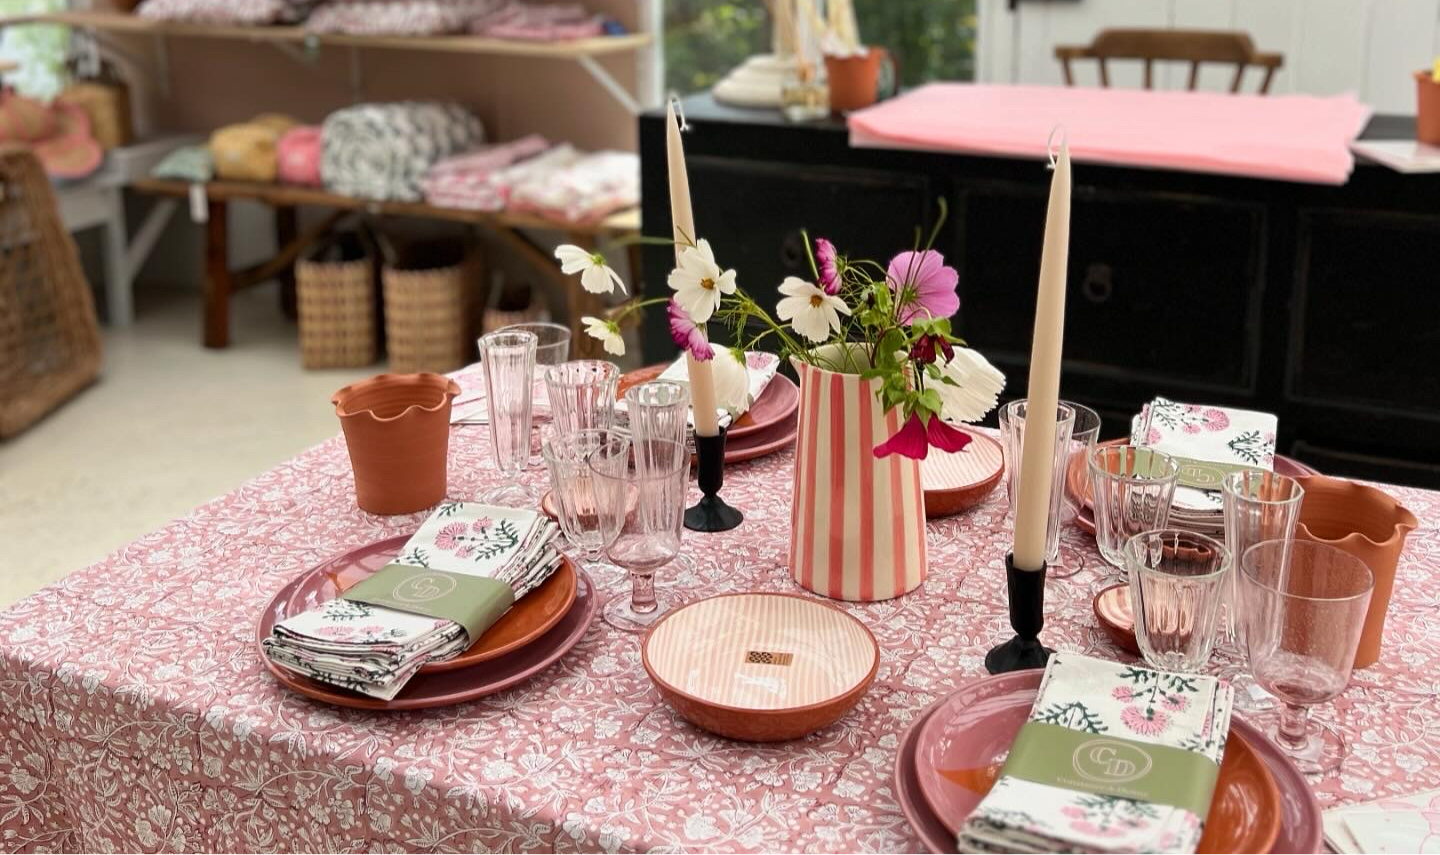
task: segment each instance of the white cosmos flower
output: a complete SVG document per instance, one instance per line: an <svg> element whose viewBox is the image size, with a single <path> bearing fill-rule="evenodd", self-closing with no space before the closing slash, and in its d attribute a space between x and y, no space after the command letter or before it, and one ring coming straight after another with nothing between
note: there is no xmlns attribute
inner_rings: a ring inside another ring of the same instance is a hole
<svg viewBox="0 0 1440 855"><path fill-rule="evenodd" d="M977 351L969 348L955 347L952 359L946 361L942 354L937 361L944 375L954 380L958 385L932 382L927 383L927 388L936 390L942 400L942 418L957 422L978 422L995 407L1006 382L1006 377Z"/></svg>
<svg viewBox="0 0 1440 855"><path fill-rule="evenodd" d="M561 262L562 272L569 275L581 273L581 286L590 293L612 293L617 286L622 294L627 293L624 283L615 271L607 265L605 256L597 252L592 252L575 245L566 244L557 247L553 255Z"/></svg>
<svg viewBox="0 0 1440 855"><path fill-rule="evenodd" d="M734 270L722 271L716 263L708 240L700 239L695 247L686 248L681 254L676 268L670 273L667 281L670 288L676 292L675 300L695 324L706 324L720 304L722 295L733 294L736 289L736 274Z"/></svg>
<svg viewBox="0 0 1440 855"><path fill-rule="evenodd" d="M793 328L801 335L813 342L822 343L829 339L832 332L839 332L841 328L840 314L850 316L851 310L840 297L828 294L822 289L813 284L793 276L786 278L778 290L786 296L777 303L777 312L780 319L790 321Z"/></svg>
<svg viewBox="0 0 1440 855"><path fill-rule="evenodd" d="M591 316L583 316L581 320L588 335L602 342L604 351L613 355L620 356L625 355L625 343L617 323Z"/></svg>
<svg viewBox="0 0 1440 855"><path fill-rule="evenodd" d="M717 406L729 412L733 419L748 411L750 405L748 369L743 358L738 358L732 348L716 346L714 350L715 355L710 361Z"/></svg>

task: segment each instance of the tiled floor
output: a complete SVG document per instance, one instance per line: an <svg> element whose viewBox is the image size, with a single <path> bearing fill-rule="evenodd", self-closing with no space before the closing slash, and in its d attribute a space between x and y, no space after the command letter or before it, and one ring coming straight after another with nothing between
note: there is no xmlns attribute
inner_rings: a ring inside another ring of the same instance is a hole
<svg viewBox="0 0 1440 855"><path fill-rule="evenodd" d="M225 351L210 351L200 347L200 302L197 294L141 290L136 325L124 330L106 329L103 379L17 438L0 444L0 592L0 609L76 569L103 559L110 552L338 431L329 396L338 387L383 368L307 372L300 367L295 325L279 313L271 286L238 295L232 305L233 345Z"/></svg>

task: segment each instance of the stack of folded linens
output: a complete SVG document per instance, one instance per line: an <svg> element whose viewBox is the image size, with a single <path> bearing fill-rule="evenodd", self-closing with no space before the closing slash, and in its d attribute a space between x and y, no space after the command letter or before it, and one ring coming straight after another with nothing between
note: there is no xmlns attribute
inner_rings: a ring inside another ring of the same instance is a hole
<svg viewBox="0 0 1440 855"><path fill-rule="evenodd" d="M433 165L450 156L474 148L483 142L484 133L479 119L457 104L411 101L363 104L333 112L325 121L322 130L321 174L327 189L338 194L383 201L419 201L423 199L423 182Z"/></svg>
<svg viewBox="0 0 1440 855"><path fill-rule="evenodd" d="M485 147L441 160L432 167L423 183L425 201L432 206L472 210L501 210L505 205L505 200L496 177L508 167L539 155L549 147L548 140L537 134L532 134L514 141Z"/></svg>

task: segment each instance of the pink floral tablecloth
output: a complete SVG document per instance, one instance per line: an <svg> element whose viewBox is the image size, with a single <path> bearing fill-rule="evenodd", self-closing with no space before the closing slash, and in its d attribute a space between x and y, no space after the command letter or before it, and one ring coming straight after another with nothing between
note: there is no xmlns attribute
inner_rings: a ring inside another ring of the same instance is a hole
<svg viewBox="0 0 1440 855"><path fill-rule="evenodd" d="M0 850L109 850L914 851L919 847L896 803L891 774L899 732L932 700L983 673L984 650L1009 634L1004 601L1005 490L969 513L929 525L930 577L921 590L894 601L845 607L872 629L884 652L876 681L857 709L835 726L789 745L745 745L714 738L677 718L662 702L640 666L637 639L596 622L583 642L559 663L518 688L464 705L410 714L365 713L320 705L282 689L260 663L254 640L256 618L275 591L311 565L356 546L414 529L425 515L381 519L358 511L343 441L336 437L0 613ZM1341 773L1317 785L1326 805L1440 787L1440 576L1440 494L1401 488L1395 493L1423 520L1402 561L1381 664L1357 674L1341 701L1319 712L1353 739L1354 754ZM666 589L688 600L735 589L796 590L785 573L792 455L786 452L727 470L725 495L747 515L743 527L723 535L688 535L683 565L661 576ZM1119 655L1094 623L1089 602L1105 571L1089 538L1073 529L1063 539L1067 560L1084 559L1086 570L1049 584L1046 641L1060 649ZM451 496L474 498L492 481L485 427L457 427L452 431Z"/></svg>

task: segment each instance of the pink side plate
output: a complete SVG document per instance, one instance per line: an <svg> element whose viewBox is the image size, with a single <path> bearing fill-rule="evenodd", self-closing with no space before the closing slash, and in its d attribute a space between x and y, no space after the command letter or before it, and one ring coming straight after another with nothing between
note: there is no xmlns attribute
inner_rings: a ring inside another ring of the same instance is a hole
<svg viewBox="0 0 1440 855"><path fill-rule="evenodd" d="M769 455L784 450L793 445L798 435L798 410L785 420L775 424L764 430L732 442L727 435L725 459L726 464L733 464Z"/></svg>
<svg viewBox="0 0 1440 855"><path fill-rule="evenodd" d="M289 615L287 606L309 574L293 581L280 590L260 616L256 629L257 654L283 686L311 698L335 705L360 709L389 711L427 708L457 704L501 691L528 679L549 667L583 639L597 611L598 600L593 583L583 569L577 569L575 602L557 624L537 640L508 655L469 667L431 674L420 674L411 680L395 699L387 702L319 683L270 661L260 649L261 642L269 636L275 624Z"/></svg>
<svg viewBox="0 0 1440 855"><path fill-rule="evenodd" d="M1128 583L1121 583L1104 588L1096 594L1092 602L1092 608L1098 621L1113 643L1122 649L1136 656L1141 656L1135 634L1134 614L1130 601L1130 592Z"/></svg>
<svg viewBox="0 0 1440 855"><path fill-rule="evenodd" d="M1269 774L1278 793L1278 830L1268 851L1276 853L1320 852L1322 829L1320 806L1304 777L1280 750L1255 728L1236 717L1232 722L1232 735L1244 742ZM938 700L916 717L902 736L895 765L897 799L904 814L928 851L936 853L955 853L955 838L950 828L959 826L981 796L971 793L968 804L943 822L928 802L921 782L925 731L933 730L935 713L952 702L958 692ZM1009 702L1022 703L1027 711L1034 699L1042 672L1034 670L983 678L959 690L963 692L979 683L992 684L983 693L1002 709ZM975 733L975 738L981 741L996 741L984 733ZM1008 746L1012 733L1001 740Z"/></svg>
<svg viewBox="0 0 1440 855"><path fill-rule="evenodd" d="M744 438L761 432L796 414L799 406L799 390L795 383L783 374L776 374L746 414L727 431L727 441Z"/></svg>
<svg viewBox="0 0 1440 855"><path fill-rule="evenodd" d="M961 427L959 429L972 437L972 441L960 452L948 453L932 449L922 464L922 483L927 518L935 518L959 513L983 501L996 487L1004 474L1004 453L998 442L984 434Z"/></svg>

